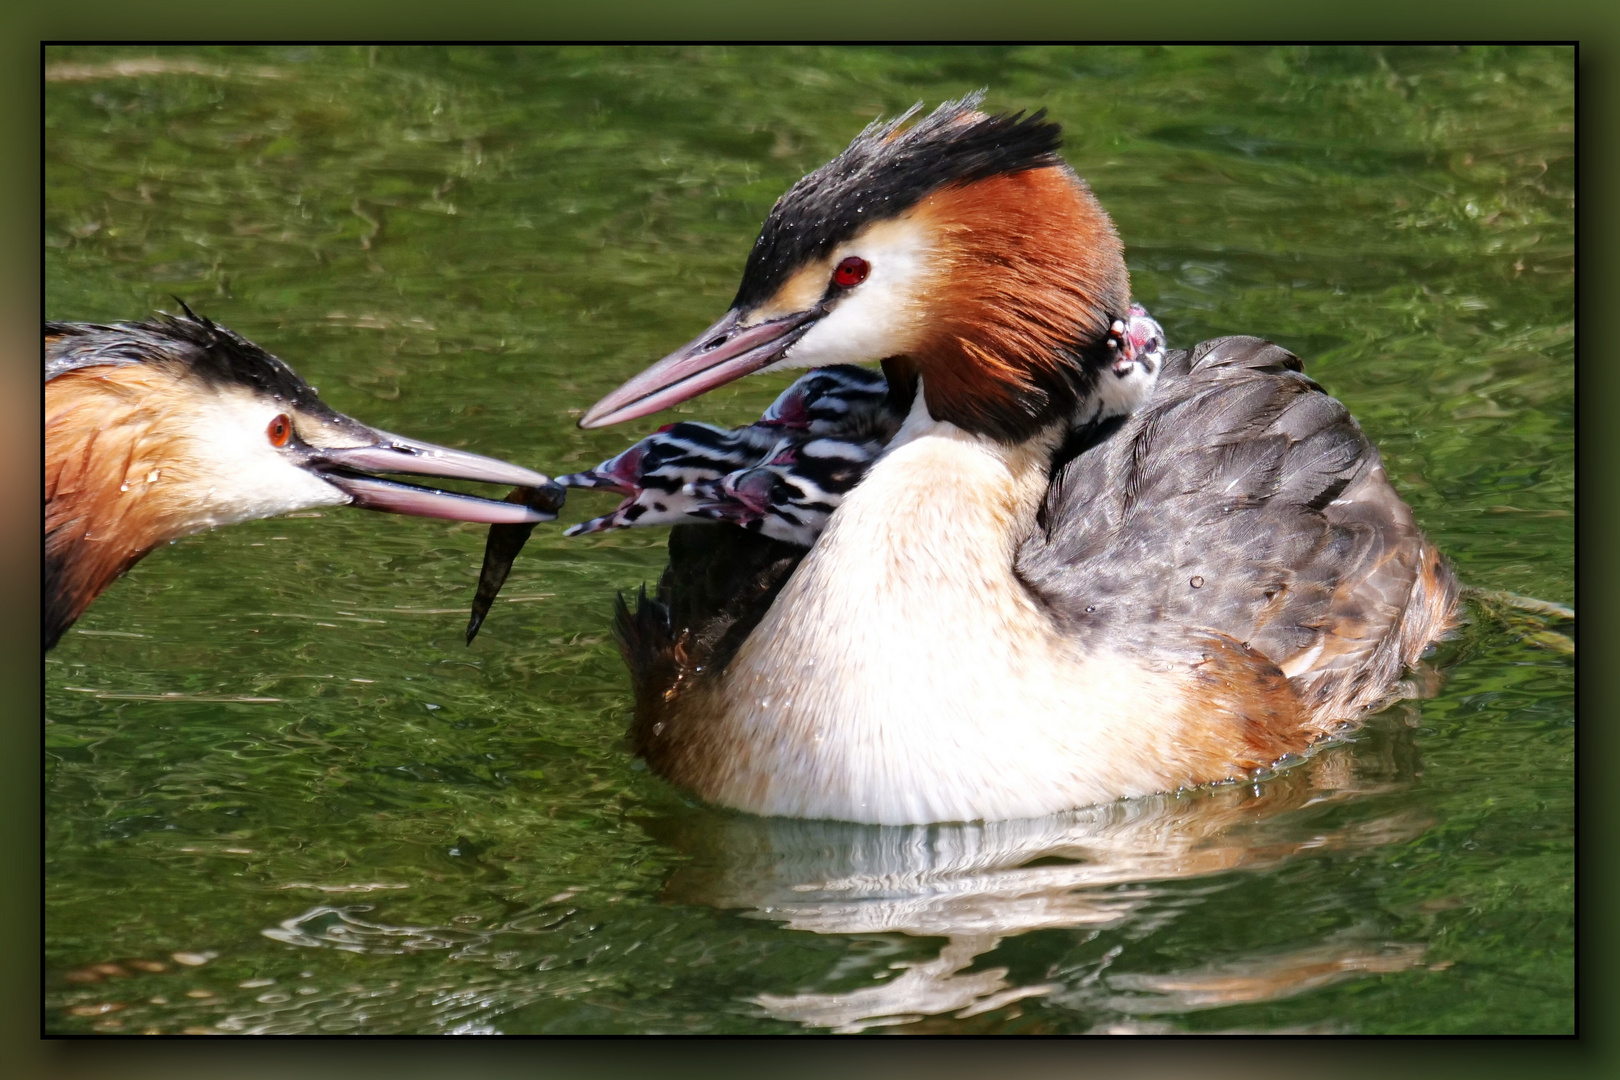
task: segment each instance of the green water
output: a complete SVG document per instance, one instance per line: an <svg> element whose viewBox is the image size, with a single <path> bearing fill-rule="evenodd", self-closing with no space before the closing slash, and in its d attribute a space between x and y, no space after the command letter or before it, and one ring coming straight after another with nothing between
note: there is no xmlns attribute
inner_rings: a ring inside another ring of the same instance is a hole
<svg viewBox="0 0 1620 1080"><path fill-rule="evenodd" d="M894 829L756 819L705 808L647 774L623 749L629 683L607 633L612 594L656 577L664 558L662 529L563 539L560 525L538 529L474 648L460 639L484 541L479 527L338 510L193 536L154 554L108 592L47 659L44 1026L48 1032L1049 1032L1128 1031L1567 1032L1573 1030L1573 625L1481 615L1440 652L1447 678L1436 696L1380 714L1357 737L1274 779L1006 825ZM1223 333L1260 333L1296 351L1382 447L1392 479L1469 585L1573 602L1573 53L1558 49L182 49L52 49L45 96L46 308L51 319L134 319L179 297L287 359L336 407L380 427L564 473L596 463L667 417L589 434L573 426L582 409L725 309L761 217L782 190L876 116L988 85L993 107L1046 108L1067 127L1066 154L1117 219L1136 291L1179 346ZM678 412L728 424L751 420L788 380L758 378L715 392ZM612 496L574 493L561 524L606 512Z"/></svg>

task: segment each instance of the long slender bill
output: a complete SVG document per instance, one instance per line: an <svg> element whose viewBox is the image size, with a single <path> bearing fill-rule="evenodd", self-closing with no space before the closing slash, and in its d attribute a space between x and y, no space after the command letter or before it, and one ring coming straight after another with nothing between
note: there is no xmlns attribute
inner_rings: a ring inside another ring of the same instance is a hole
<svg viewBox="0 0 1620 1080"><path fill-rule="evenodd" d="M542 487L550 483L549 478L535 471L492 458L416 440L382 431L376 431L377 443L363 446L319 449L314 461L357 471L421 475L449 479L461 479L525 487Z"/></svg>
<svg viewBox="0 0 1620 1080"><path fill-rule="evenodd" d="M374 443L358 446L314 449L307 466L352 497L353 505L374 510L495 525L519 525L554 520L567 492L541 473L492 458L378 431ZM502 501L375 477L365 473L389 473L474 481L516 486L526 495Z"/></svg>
<svg viewBox="0 0 1620 1080"><path fill-rule="evenodd" d="M750 326L741 326L742 313L735 308L686 345L667 356L595 404L578 423L581 428L596 428L646 416L766 367L781 357L824 312L819 307Z"/></svg>
<svg viewBox="0 0 1620 1080"><path fill-rule="evenodd" d="M351 495L356 507L422 517L430 517L495 525L539 523L556 519L556 512L544 512L522 504L503 502L367 476L327 474L325 480Z"/></svg>

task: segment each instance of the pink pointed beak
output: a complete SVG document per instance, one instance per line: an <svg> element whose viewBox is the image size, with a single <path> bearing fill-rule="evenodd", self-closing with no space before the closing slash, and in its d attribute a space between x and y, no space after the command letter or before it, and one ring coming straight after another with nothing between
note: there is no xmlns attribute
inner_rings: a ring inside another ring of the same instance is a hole
<svg viewBox="0 0 1620 1080"><path fill-rule="evenodd" d="M639 418L669 407L764 368L782 357L826 311L820 305L809 310L745 327L740 324L744 313L734 308L687 345L671 353L596 403L579 422L581 428L595 428Z"/></svg>
<svg viewBox="0 0 1620 1080"><path fill-rule="evenodd" d="M492 524L526 524L554 520L566 492L543 474L500 460L371 429L364 429L376 437L374 444L339 448L310 448L304 455L304 466L351 497L354 506L399 514ZM386 479L368 473L390 473L515 485L532 493L526 502L500 501Z"/></svg>

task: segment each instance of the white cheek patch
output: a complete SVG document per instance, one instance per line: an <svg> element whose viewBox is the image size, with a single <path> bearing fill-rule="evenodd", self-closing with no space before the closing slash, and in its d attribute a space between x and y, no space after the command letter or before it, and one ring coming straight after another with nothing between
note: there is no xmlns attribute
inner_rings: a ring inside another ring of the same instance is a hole
<svg viewBox="0 0 1620 1080"><path fill-rule="evenodd" d="M869 277L835 302L829 314L820 319L772 368L822 367L837 364L870 363L908 352L915 346L922 326L921 301L935 254L922 223L904 220L881 223L836 250L830 258L831 266L852 255L866 260L870 267Z"/></svg>
<svg viewBox="0 0 1620 1080"><path fill-rule="evenodd" d="M280 410L274 402L264 402L245 392L224 389L206 399L206 404L185 418L199 468L185 485L185 495L193 501L184 513L193 529L225 525L321 506L350 503L351 497L295 463L293 457L271 445L266 430Z"/></svg>

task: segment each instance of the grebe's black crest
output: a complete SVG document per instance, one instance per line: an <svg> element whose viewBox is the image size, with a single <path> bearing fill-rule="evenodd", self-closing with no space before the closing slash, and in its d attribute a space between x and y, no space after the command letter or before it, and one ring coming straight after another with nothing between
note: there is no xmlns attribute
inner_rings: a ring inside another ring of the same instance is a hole
<svg viewBox="0 0 1620 1080"><path fill-rule="evenodd" d="M1040 114L990 116L978 111L981 95L969 95L911 123L917 111L866 128L842 154L791 187L769 214L749 257L733 307L709 327L587 410L579 425L594 428L649 415L743 376L779 365L802 367L883 362L894 397L909 405L920 378L931 417L1008 443L1023 442L1047 427L1084 418L1100 373L1115 359L1104 346L1112 324L1127 315L1129 279L1117 230L1090 190L1059 157L1060 127Z"/></svg>
<svg viewBox="0 0 1620 1080"><path fill-rule="evenodd" d="M238 386L285 402L291 406L327 418L339 417L286 363L250 341L196 313L176 297L184 313L180 317L164 312L146 321L107 325L47 322L44 328L46 339L53 339L45 360L46 381L81 367L132 364L157 364L179 369L214 387Z"/></svg>
<svg viewBox="0 0 1620 1080"><path fill-rule="evenodd" d="M838 156L795 183L775 204L751 250L733 307L750 307L770 297L798 267L824 254L873 222L902 214L938 188L1039 168L1060 166L1061 126L1045 119L1045 111L988 116L977 111L985 96L982 90L941 105L908 129L902 127L922 110L921 102L893 120L873 122Z"/></svg>

